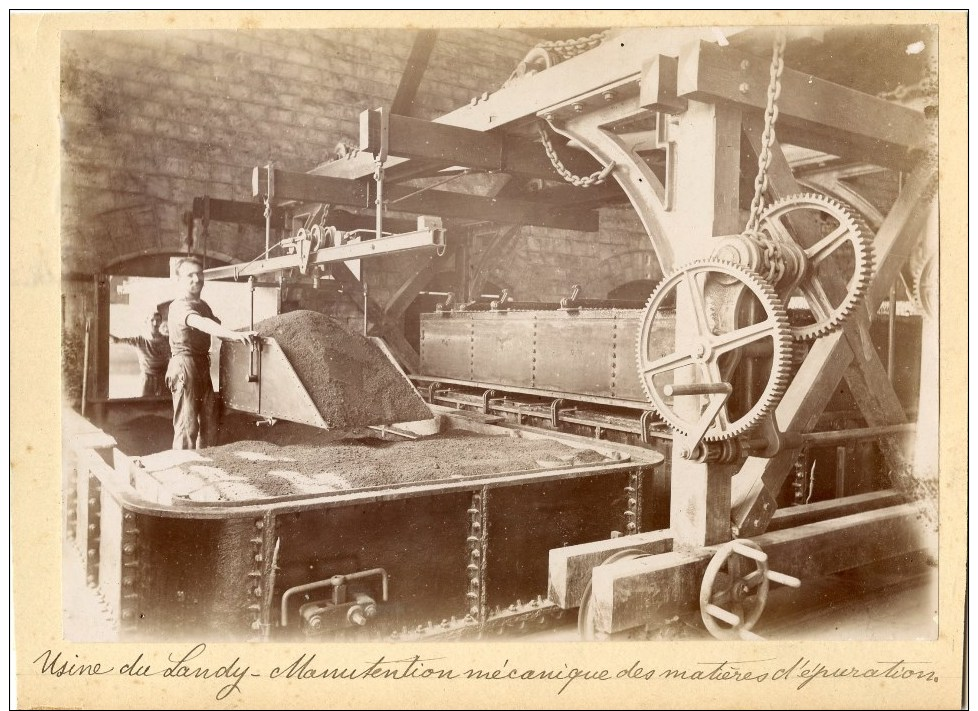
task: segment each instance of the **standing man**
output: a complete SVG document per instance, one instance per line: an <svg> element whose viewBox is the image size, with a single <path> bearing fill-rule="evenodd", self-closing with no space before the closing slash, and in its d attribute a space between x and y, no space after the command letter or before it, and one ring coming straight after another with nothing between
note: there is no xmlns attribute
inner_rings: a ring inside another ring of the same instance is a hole
<svg viewBox="0 0 978 711"><path fill-rule="evenodd" d="M164 395L167 391L165 380L165 375L171 355L169 340L161 331L162 318L158 312L154 312L147 319L147 331L145 335L126 337L109 336L111 343L128 345L135 349L142 377L142 397L151 397Z"/></svg>
<svg viewBox="0 0 978 711"><path fill-rule="evenodd" d="M214 395L210 372L209 350L212 336L249 344L255 332L237 332L222 326L207 303L199 298L204 285L203 267L195 258L184 258L177 262L175 270L176 297L170 304L168 315L169 340L172 354L165 380L173 396L174 449L199 449L214 444Z"/></svg>

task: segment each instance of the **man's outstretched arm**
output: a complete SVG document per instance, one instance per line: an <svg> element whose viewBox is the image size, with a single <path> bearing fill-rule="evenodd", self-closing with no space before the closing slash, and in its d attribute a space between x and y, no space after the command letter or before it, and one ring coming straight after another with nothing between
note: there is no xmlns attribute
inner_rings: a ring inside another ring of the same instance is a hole
<svg viewBox="0 0 978 711"><path fill-rule="evenodd" d="M235 341L247 344L251 342L252 337L258 335L254 331L235 331L225 327L212 319L196 314L187 315L186 324L191 327L225 340Z"/></svg>

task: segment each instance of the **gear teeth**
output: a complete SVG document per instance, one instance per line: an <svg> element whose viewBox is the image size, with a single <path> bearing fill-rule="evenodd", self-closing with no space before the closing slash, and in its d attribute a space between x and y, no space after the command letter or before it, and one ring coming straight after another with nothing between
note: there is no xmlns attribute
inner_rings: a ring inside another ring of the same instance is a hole
<svg viewBox="0 0 978 711"><path fill-rule="evenodd" d="M776 327L773 332L774 345L770 377L762 393L749 411L726 429L719 430L715 422L704 436L704 440L712 442L730 439L753 429L780 399L792 375L792 354L793 344L788 316L773 287L759 276L739 265L720 260L705 259L695 261L674 270L660 282L647 301L641 322L636 347L640 382L653 409L677 434L687 435L693 424L680 418L664 403L644 376L648 360L644 352L648 342L649 329L664 295L674 290L676 280L691 271L712 271L735 277L757 297L768 317L775 319Z"/></svg>
<svg viewBox="0 0 978 711"><path fill-rule="evenodd" d="M872 232L863 218L853 207L839 200L816 193L804 193L779 200L772 204L760 217L760 224L796 209L819 210L832 216L842 225L847 225L851 236L849 241L853 248L855 264L846 295L828 317L813 324L792 328L792 334L795 340L811 340L825 335L837 329L862 299L875 271Z"/></svg>

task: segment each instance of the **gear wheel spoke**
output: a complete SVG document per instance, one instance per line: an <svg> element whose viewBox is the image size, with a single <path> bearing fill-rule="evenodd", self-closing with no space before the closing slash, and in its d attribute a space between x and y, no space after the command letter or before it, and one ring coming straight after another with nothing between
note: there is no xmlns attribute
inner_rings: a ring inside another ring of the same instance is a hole
<svg viewBox="0 0 978 711"><path fill-rule="evenodd" d="M663 280L650 297L642 318L637 346L638 369L640 380L653 408L678 433L715 441L732 438L748 431L778 402L790 377L791 353L791 335L783 306L770 285L753 272L741 266L718 260L704 260L685 265ZM676 307L689 309L688 331L681 334L679 345L663 355L662 322L670 323ZM753 347L766 338L772 341L770 353ZM746 376L752 372L759 380L755 387L746 387ZM758 368L747 368L743 365L751 358L761 360ZM707 422L711 412L715 412L712 422Z"/></svg>
<svg viewBox="0 0 978 711"><path fill-rule="evenodd" d="M704 296L701 290L697 287L694 276L690 274L686 274L684 280L687 287L688 294L694 315L698 333L701 337L711 335L712 331L709 326Z"/></svg>
<svg viewBox="0 0 978 711"><path fill-rule="evenodd" d="M688 353L676 352L659 359L641 368L640 374L644 376L652 376L661 374L675 370L681 367L691 366L694 363L692 357Z"/></svg>
<svg viewBox="0 0 978 711"><path fill-rule="evenodd" d="M811 247L804 250L805 254L814 265L819 265L828 256L849 241L849 229L847 225L843 224L841 226Z"/></svg>
<svg viewBox="0 0 978 711"><path fill-rule="evenodd" d="M800 285L800 288L806 299L812 311L818 320L824 321L831 318L833 306L821 283L818 279L812 279Z"/></svg>
<svg viewBox="0 0 978 711"><path fill-rule="evenodd" d="M778 325L776 321L768 319L759 323L741 328L737 330L714 339L713 346L718 352L723 353L744 347L750 344L775 335Z"/></svg>

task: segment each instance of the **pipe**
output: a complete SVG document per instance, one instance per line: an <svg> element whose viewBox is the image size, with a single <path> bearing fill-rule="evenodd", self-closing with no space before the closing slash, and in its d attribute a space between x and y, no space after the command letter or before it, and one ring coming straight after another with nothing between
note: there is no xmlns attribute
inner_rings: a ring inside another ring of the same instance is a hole
<svg viewBox="0 0 978 711"><path fill-rule="evenodd" d="M281 602L281 627L287 627L288 601L293 595L308 592L327 587L334 587L355 580L380 574L382 581L382 602L388 602L388 576L384 568L375 568L346 575L339 575L288 589L283 595Z"/></svg>

